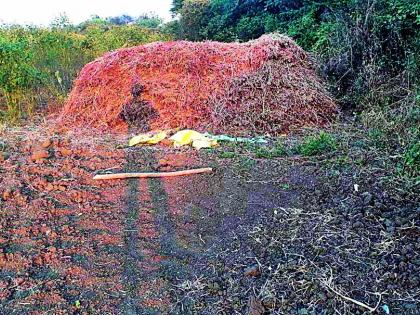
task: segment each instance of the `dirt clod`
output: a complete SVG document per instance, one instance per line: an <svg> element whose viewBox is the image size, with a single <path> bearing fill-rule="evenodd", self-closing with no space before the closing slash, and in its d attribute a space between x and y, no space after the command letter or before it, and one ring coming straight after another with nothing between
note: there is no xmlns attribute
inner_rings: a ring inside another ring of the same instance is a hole
<svg viewBox="0 0 420 315"><path fill-rule="evenodd" d="M45 188L45 190L49 192L54 190L54 185L52 183L48 183Z"/></svg>
<svg viewBox="0 0 420 315"><path fill-rule="evenodd" d="M249 309L247 314L250 315L263 315L265 312L265 308L261 300L260 300L254 296L251 296L249 302Z"/></svg>
<svg viewBox="0 0 420 315"><path fill-rule="evenodd" d="M2 197L4 201L5 199L5 201L9 199L11 197L12 193L13 192L9 189L7 189L3 192Z"/></svg>
<svg viewBox="0 0 420 315"><path fill-rule="evenodd" d="M37 150L33 152L31 156L31 160L35 161L39 161L43 159L47 159L49 156L49 154L47 150Z"/></svg>
<svg viewBox="0 0 420 315"><path fill-rule="evenodd" d="M254 266L249 267L244 271L244 275L250 277L257 277L261 275L261 272L258 265L254 265Z"/></svg>
<svg viewBox="0 0 420 315"><path fill-rule="evenodd" d="M59 151L61 155L61 156L66 157L72 155L73 151L72 153L72 150L62 147L64 148L60 148Z"/></svg>
<svg viewBox="0 0 420 315"><path fill-rule="evenodd" d="M41 147L45 149L49 148L52 144L52 142L50 138L49 138L45 140L44 140L41 145Z"/></svg>
<svg viewBox="0 0 420 315"><path fill-rule="evenodd" d="M170 162L166 159L160 159L159 162L159 167L166 167L170 165Z"/></svg>

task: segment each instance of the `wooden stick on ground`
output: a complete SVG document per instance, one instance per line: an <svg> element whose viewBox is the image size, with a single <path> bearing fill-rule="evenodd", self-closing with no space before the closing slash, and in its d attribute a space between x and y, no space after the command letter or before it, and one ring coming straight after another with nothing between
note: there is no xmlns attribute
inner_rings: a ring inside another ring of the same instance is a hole
<svg viewBox="0 0 420 315"><path fill-rule="evenodd" d="M141 178L149 178L172 177L188 175L206 173L211 173L213 168L202 168L200 169L196 169L180 171L171 172L157 173L123 173L113 174L97 175L92 179L99 180L109 180L118 179Z"/></svg>

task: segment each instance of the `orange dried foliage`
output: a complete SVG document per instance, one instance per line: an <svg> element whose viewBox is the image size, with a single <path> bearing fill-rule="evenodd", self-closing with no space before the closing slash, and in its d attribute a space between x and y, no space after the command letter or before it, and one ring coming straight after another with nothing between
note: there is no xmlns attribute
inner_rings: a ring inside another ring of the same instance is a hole
<svg viewBox="0 0 420 315"><path fill-rule="evenodd" d="M133 127L133 121L129 121L122 113L128 111L135 112L134 125L143 129L190 128L235 134L279 134L292 128L310 125L324 125L330 122L337 110L335 103L328 95L307 54L288 37L277 35L266 35L257 40L245 43L191 42L184 41L172 42L159 42L110 52L85 66L78 78L59 120L69 126L93 127L106 130L126 131L129 125ZM143 106L148 107L153 114L144 112Z"/></svg>

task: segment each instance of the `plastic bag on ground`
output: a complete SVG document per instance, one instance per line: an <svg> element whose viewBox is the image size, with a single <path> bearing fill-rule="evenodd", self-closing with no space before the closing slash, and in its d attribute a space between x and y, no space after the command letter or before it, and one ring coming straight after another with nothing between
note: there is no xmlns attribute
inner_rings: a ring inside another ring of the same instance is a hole
<svg viewBox="0 0 420 315"><path fill-rule="evenodd" d="M173 135L170 139L174 142L174 147L181 147L187 145L191 145L198 150L204 148L211 148L217 146L217 140L211 139L196 131L192 130L182 130Z"/></svg>
<svg viewBox="0 0 420 315"><path fill-rule="evenodd" d="M152 132L138 135L129 140L129 146L142 145L148 144L149 145L157 144L166 138L168 134L167 133L166 131L160 131L156 132Z"/></svg>
<svg viewBox="0 0 420 315"><path fill-rule="evenodd" d="M262 137L252 138L237 137L233 137L226 135L213 135L209 133L205 133L204 136L214 140L230 142L246 143L263 144L267 144L268 142L267 140Z"/></svg>

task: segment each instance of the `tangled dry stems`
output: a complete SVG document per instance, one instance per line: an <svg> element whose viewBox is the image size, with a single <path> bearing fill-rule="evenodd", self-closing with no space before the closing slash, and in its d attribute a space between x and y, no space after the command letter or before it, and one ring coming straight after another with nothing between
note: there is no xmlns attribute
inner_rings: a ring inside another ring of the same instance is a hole
<svg viewBox="0 0 420 315"><path fill-rule="evenodd" d="M308 126L322 126L331 122L337 112L336 104L328 94L321 79L317 76L314 65L310 57L288 37L277 35L266 35L257 40L242 44L210 42L196 43L183 41L166 43L155 43L111 52L84 67L76 83L60 119L68 125L87 126L118 130L126 130L128 124L132 126L133 122L128 111L131 109L135 126L143 129L168 128L191 128L216 132L228 132L232 134L265 134L276 135L297 127ZM150 112L154 115L141 115L142 112ZM143 108L151 110L136 110L136 106Z"/></svg>
<svg viewBox="0 0 420 315"><path fill-rule="evenodd" d="M191 302L201 314L226 311L226 306L235 305L237 298L241 301L247 300L247 296L254 296L264 303L271 314L282 314L298 310L300 306L310 311L344 314L361 314L365 311L373 314L382 304L384 295L388 303L397 301L420 302L418 290L405 290L402 286L390 290L384 285L387 274L377 258L369 258L369 253L375 252L379 256L392 254L393 243L399 241L380 231L364 231L357 233L352 229L337 225L334 213L327 208L323 211L295 208L277 208L271 218L265 217L261 218L262 223L243 227L239 233L235 233L226 238L225 243L230 243L232 247L221 246L212 251L213 267L207 266L202 276L195 281L182 284L176 291L181 293L176 305L178 309L191 310ZM262 272L262 278L249 284L243 277L242 270L253 261ZM224 281L222 296L214 296L208 286L214 281ZM227 262L223 276L218 269L218 262ZM244 304L235 309L233 314L241 314ZM255 256L243 256L250 247ZM244 281L250 286L244 291Z"/></svg>

